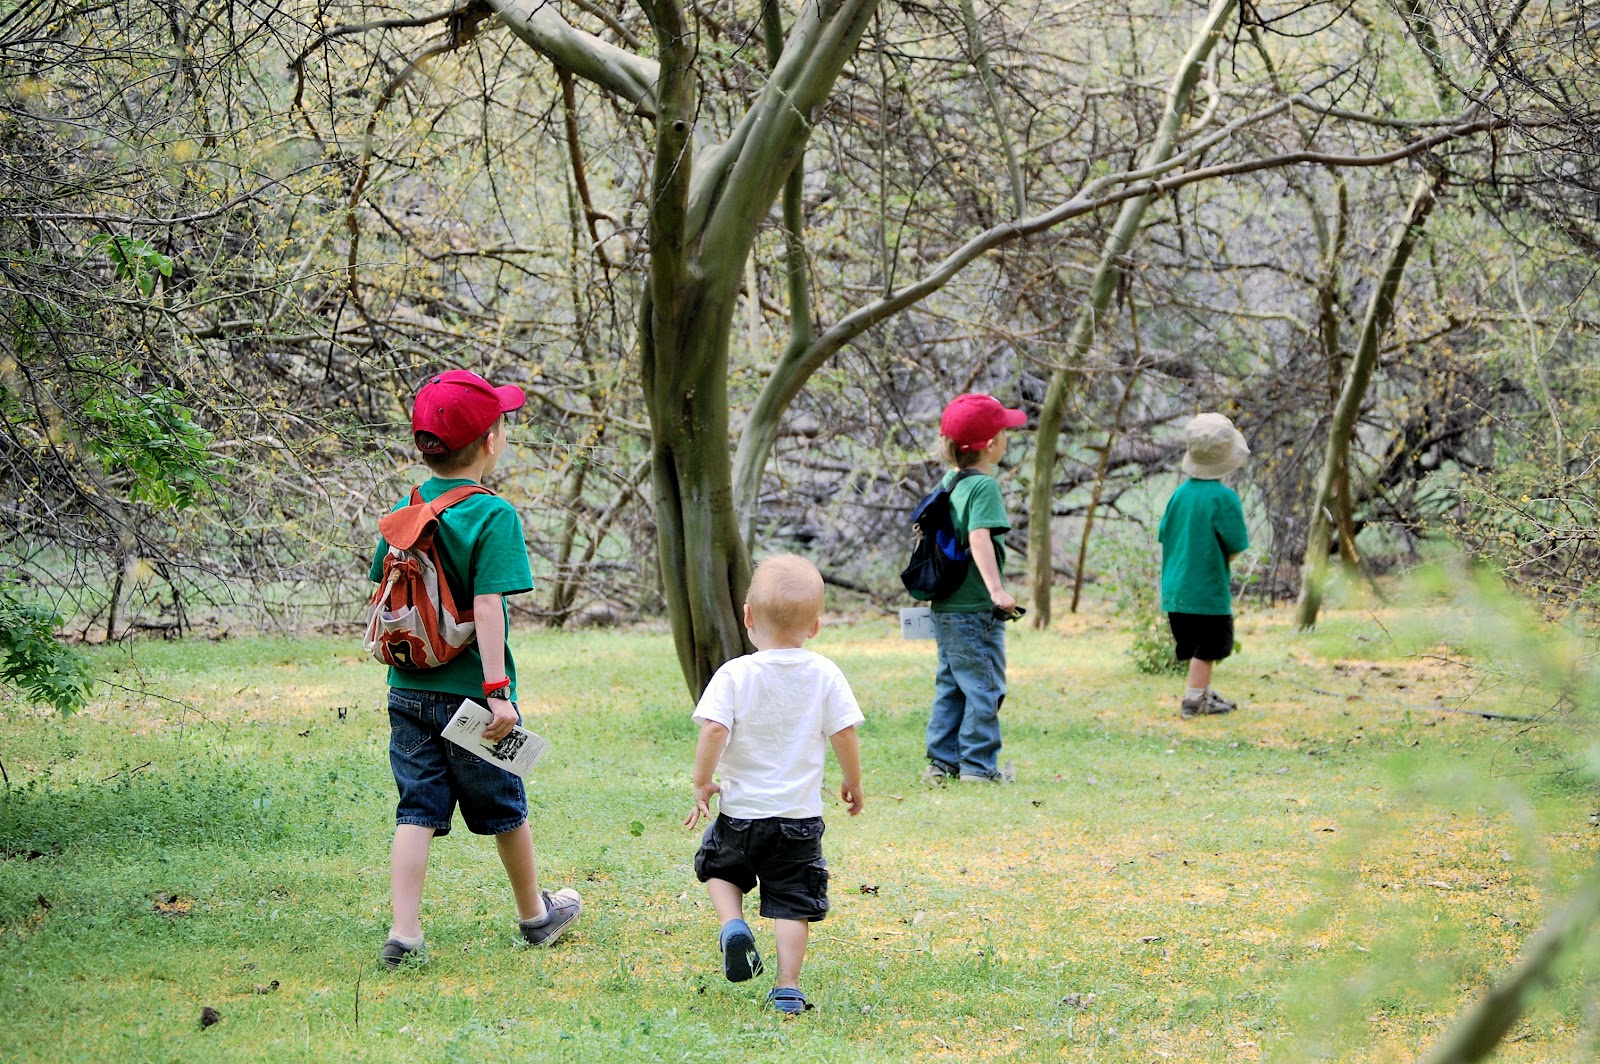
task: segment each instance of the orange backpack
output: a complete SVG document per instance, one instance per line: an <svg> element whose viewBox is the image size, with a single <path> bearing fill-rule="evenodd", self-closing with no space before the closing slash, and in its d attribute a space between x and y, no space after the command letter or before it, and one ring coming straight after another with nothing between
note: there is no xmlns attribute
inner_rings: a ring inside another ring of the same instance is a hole
<svg viewBox="0 0 1600 1064"><path fill-rule="evenodd" d="M434 537L441 513L474 494L494 494L480 485L465 485L449 490L431 503L423 501L418 488L412 491L409 504L382 517L378 528L389 545L378 589L370 603L365 647L375 658L389 665L409 669L437 668L459 655L477 636L471 608L458 609L443 570Z"/></svg>

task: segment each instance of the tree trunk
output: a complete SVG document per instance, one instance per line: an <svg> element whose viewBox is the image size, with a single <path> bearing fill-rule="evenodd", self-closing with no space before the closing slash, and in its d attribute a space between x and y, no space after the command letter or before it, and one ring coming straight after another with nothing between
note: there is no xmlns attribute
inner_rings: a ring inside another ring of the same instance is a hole
<svg viewBox="0 0 1600 1064"><path fill-rule="evenodd" d="M677 0L660 0L648 9L657 38L659 75L651 91L657 110L650 216L650 276L641 316L641 377L652 428L652 474L663 590L685 681L697 697L722 662L753 650L742 625L742 605L750 575L750 558L735 509L727 389L728 353L739 287L755 234L801 159L816 108L822 104L865 29L877 0L825 0L802 8L759 98L726 140L695 159L694 132L698 116L696 56L699 42Z"/></svg>
<svg viewBox="0 0 1600 1064"><path fill-rule="evenodd" d="M1088 297L1074 325L1061 364L1054 370L1039 417L1029 518L1029 551L1033 606L1033 627L1043 629L1050 623L1052 585L1054 576L1052 514L1058 446L1071 378L1090 347L1115 290L1125 254L1133 242L1153 194L1126 201L1103 247L1099 264L1090 282ZM1202 70L1222 32L1222 26L1235 7L1237 0L1214 0L1170 87L1161 125L1141 161L1141 166L1156 165L1172 156Z"/></svg>
<svg viewBox="0 0 1600 1064"><path fill-rule="evenodd" d="M701 298L684 302L704 315L688 336L658 329L644 333L644 385L653 430L651 454L659 558L662 582L680 664L689 689L698 696L722 662L753 650L742 625L742 605L749 581L750 560L732 505L725 374L728 327L707 319L731 316L731 298L718 316Z"/></svg>
<svg viewBox="0 0 1600 1064"><path fill-rule="evenodd" d="M1358 345L1333 414L1326 451L1311 512L1296 618L1301 629L1315 626L1322 599L1337 494L1348 477L1349 446L1377 359L1380 343L1393 315L1395 298L1411 253L1436 200L1443 179L1435 173L1425 173L1419 177L1404 219L1392 238L1384 270L1367 306Z"/></svg>

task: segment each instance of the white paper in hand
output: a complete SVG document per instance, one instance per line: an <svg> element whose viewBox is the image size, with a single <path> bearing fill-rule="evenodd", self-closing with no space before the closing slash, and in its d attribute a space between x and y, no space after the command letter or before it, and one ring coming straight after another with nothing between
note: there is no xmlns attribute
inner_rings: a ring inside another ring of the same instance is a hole
<svg viewBox="0 0 1600 1064"><path fill-rule="evenodd" d="M507 736L497 742L482 739L482 733L493 720L491 711L466 698L442 731L444 738L490 763L524 778L537 764L549 747L548 741L520 726L515 726Z"/></svg>
<svg viewBox="0 0 1600 1064"><path fill-rule="evenodd" d="M902 633L902 638L910 640L929 639L937 639L931 609L927 607L912 607L899 610Z"/></svg>

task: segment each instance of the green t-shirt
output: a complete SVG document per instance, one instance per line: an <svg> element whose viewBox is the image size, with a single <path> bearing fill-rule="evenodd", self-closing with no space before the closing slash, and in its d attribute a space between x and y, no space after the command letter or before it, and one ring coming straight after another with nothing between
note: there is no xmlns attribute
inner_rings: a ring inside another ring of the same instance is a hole
<svg viewBox="0 0 1600 1064"><path fill-rule="evenodd" d="M436 540L445 575L458 608L469 609L476 594L510 594L531 591L533 583L522 526L514 507L495 494L475 494L449 508L441 515ZM480 697L485 679L479 647L474 641L458 657L434 669L389 669L389 686ZM432 477L419 486L422 498L430 503L451 489L476 482L468 479ZM369 573L371 580L379 582L389 544L380 536ZM505 651L506 674L511 680L510 697L517 701L517 682L515 665L509 644ZM410 504L409 492L393 509ZM509 614L502 600L502 609L509 629Z"/></svg>
<svg viewBox="0 0 1600 1064"><path fill-rule="evenodd" d="M1003 537L1010 527L998 481L989 474L965 477L950 492L953 524L962 546L966 548L971 529L991 529L997 565L1000 572L1004 572L1005 556ZM958 613L989 612L994 606L975 560L969 567L962 584L950 597L929 603L933 611ZM957 470L946 473L943 484L948 487L955 477Z"/></svg>
<svg viewBox="0 0 1600 1064"><path fill-rule="evenodd" d="M1249 548L1249 539L1241 504L1236 492L1216 480L1188 479L1173 492L1160 523L1158 535L1162 548L1161 606L1162 611L1206 615L1232 615L1229 558Z"/></svg>

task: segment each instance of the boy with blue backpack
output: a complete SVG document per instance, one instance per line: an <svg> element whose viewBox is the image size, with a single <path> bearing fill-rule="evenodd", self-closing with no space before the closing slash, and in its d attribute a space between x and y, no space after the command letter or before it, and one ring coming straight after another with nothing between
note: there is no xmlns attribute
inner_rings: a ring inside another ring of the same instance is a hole
<svg viewBox="0 0 1600 1064"><path fill-rule="evenodd" d="M1025 426L1025 411L1007 408L991 395L971 393L958 396L943 411L940 427L943 456L951 467L935 492L919 506L917 524L925 540L918 553L931 548L930 568L942 570L937 582L914 574L918 559L902 576L915 595L919 578L931 607L938 657L934 697L926 733L927 766L923 779L935 785L954 779L964 782L1010 782L1015 778L1009 761L1002 767L997 760L1001 746L999 714L1006 693L1005 622L1021 614L1014 597L1004 589L1004 536L1010 526L995 470L1007 447L1007 430ZM942 507L948 507L948 528L941 536L929 518L943 519Z"/></svg>

